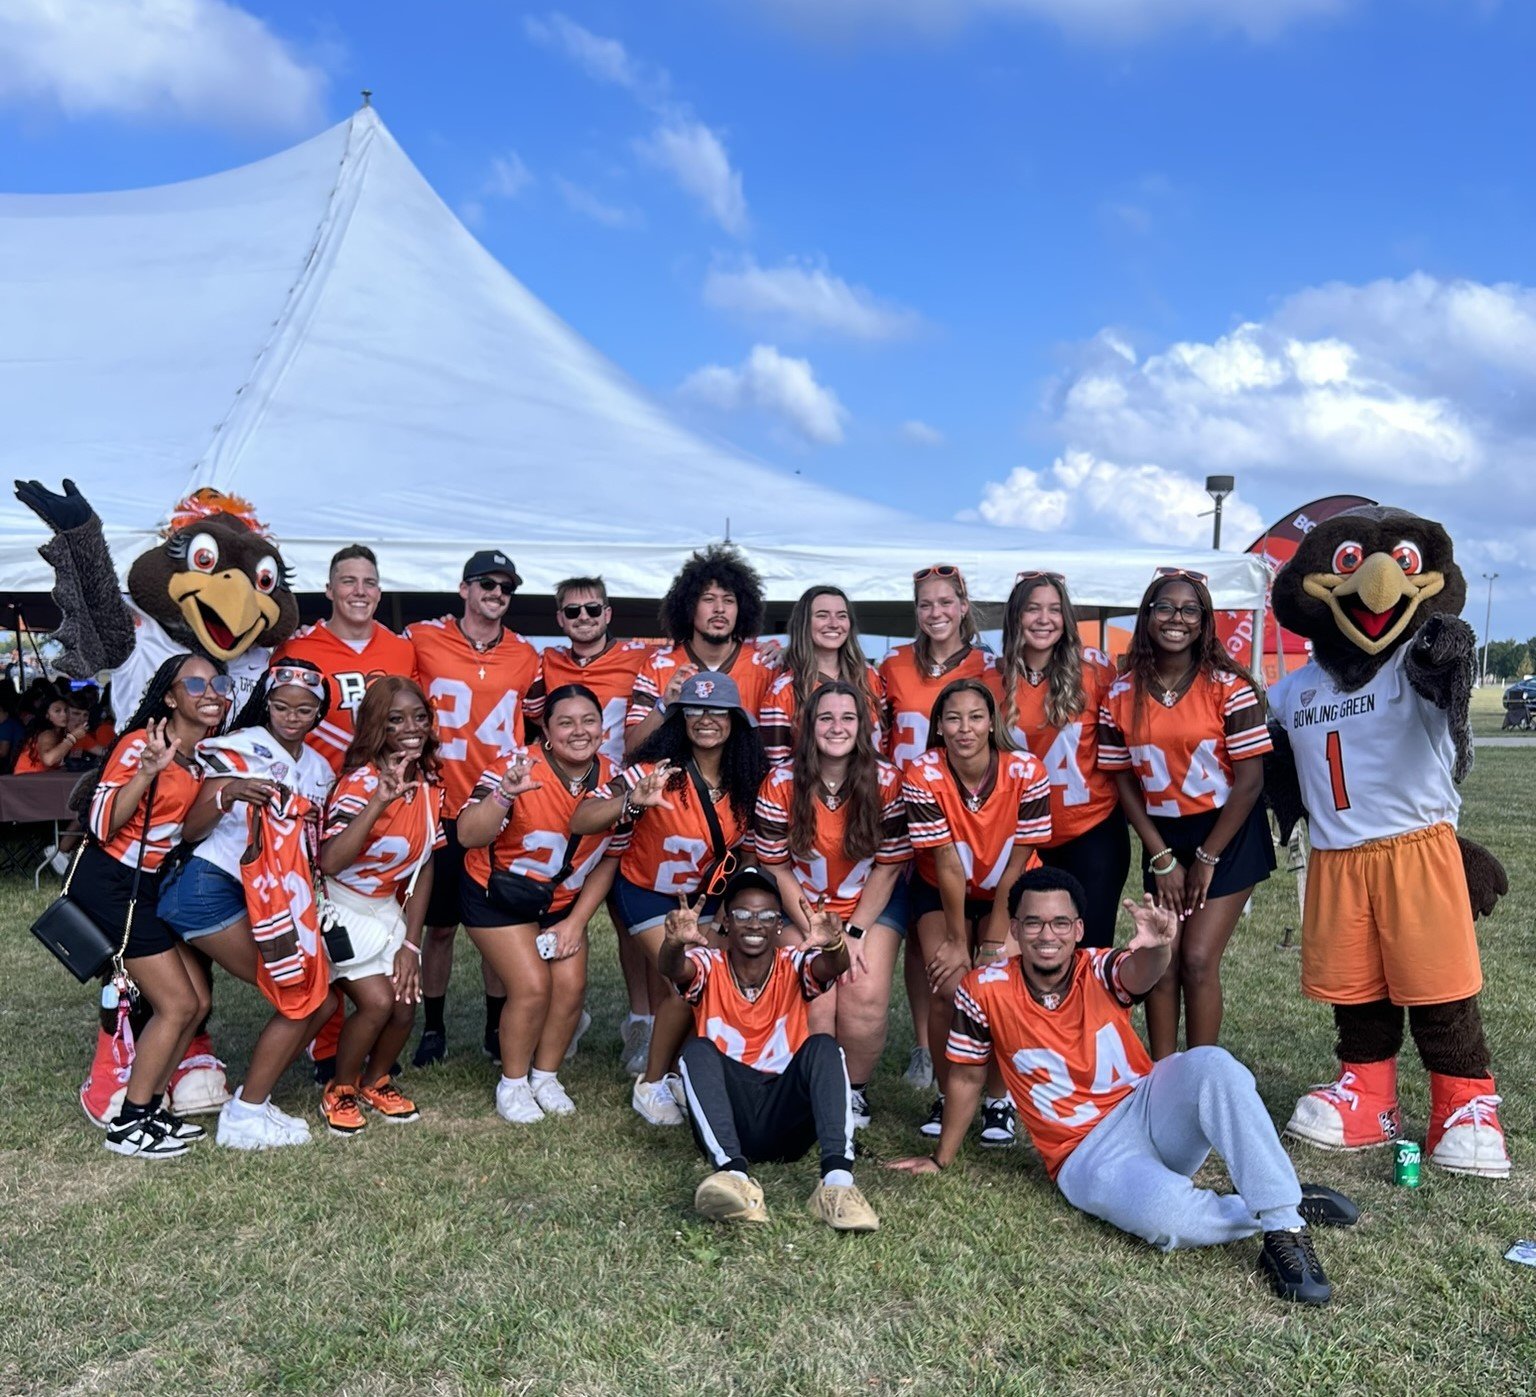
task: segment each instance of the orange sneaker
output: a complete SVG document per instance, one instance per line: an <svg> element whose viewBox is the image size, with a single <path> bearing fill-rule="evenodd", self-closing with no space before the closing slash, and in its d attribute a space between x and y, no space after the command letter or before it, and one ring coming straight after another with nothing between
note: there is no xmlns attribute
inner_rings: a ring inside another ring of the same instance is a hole
<svg viewBox="0 0 1536 1397"><path fill-rule="evenodd" d="M1388 1144L1401 1134L1397 1094L1397 1064L1395 1058L1368 1064L1341 1063L1341 1074L1335 1082L1320 1084L1299 1100L1285 1129L1287 1134L1325 1149L1350 1152Z"/></svg>
<svg viewBox="0 0 1536 1397"><path fill-rule="evenodd" d="M359 1093L363 1104L373 1110L392 1123L403 1123L419 1119L420 1113L413 1102L395 1086L390 1076L386 1074L371 1085L364 1085Z"/></svg>
<svg viewBox="0 0 1536 1397"><path fill-rule="evenodd" d="M351 1085L333 1083L325 1088L322 1097L322 1113L332 1134L346 1137L358 1134L365 1128L366 1122L359 1105L357 1088Z"/></svg>
<svg viewBox="0 0 1536 1397"><path fill-rule="evenodd" d="M1431 1109L1425 1153L1430 1163L1451 1172L1495 1178L1508 1178L1511 1167L1497 1110L1501 1103L1492 1078L1470 1079L1430 1073Z"/></svg>
<svg viewBox="0 0 1536 1397"><path fill-rule="evenodd" d="M79 1091L81 1106L92 1123L107 1130L121 1108L132 1063L132 1052L114 1036L99 1028L96 1046L88 1074Z"/></svg>

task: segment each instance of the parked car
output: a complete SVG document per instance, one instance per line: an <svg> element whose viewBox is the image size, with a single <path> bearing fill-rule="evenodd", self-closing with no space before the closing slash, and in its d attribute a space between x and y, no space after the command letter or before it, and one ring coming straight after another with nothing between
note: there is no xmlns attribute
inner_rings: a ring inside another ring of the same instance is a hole
<svg viewBox="0 0 1536 1397"><path fill-rule="evenodd" d="M1504 718L1502 727L1506 729L1515 728L1527 729L1536 726L1536 677L1527 677L1508 686L1503 693Z"/></svg>

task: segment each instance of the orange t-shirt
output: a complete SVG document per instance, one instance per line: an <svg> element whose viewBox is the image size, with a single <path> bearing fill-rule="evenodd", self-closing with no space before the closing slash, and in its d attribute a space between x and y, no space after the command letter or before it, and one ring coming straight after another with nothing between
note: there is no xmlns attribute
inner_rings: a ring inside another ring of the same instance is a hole
<svg viewBox="0 0 1536 1397"><path fill-rule="evenodd" d="M141 802L117 833L109 837L107 833L121 789L138 773L147 736L143 728L124 736L92 795L87 826L105 853L131 868L138 861L143 841L142 868L146 873L158 870L182 836L183 823L197 796L202 780L201 769L178 758L160 773L154 787L153 811L147 811L147 798ZM154 821L145 834L146 812Z"/></svg>
<svg viewBox="0 0 1536 1397"><path fill-rule="evenodd" d="M738 987L724 950L693 947L686 953L695 970L694 978L682 993L694 1011L696 1034L714 1043L724 1055L767 1074L780 1075L808 1036L807 1003L826 990L809 970L819 951L775 949L773 968L755 1000L749 1001Z"/></svg>
<svg viewBox="0 0 1536 1397"><path fill-rule="evenodd" d="M1130 676L1122 676L1109 689L1099 711L1098 766L1105 771L1134 770L1141 782L1149 815L1173 818L1222 808L1230 795L1236 761L1262 757L1272 750L1262 702L1249 683L1226 671L1210 674L1202 671L1171 707L1151 700L1136 714L1134 689Z"/></svg>
<svg viewBox="0 0 1536 1397"><path fill-rule="evenodd" d="M652 650L636 674L625 727L636 726L644 721L656 706L676 670L683 665L691 665L701 670L714 668L702 663L685 644ZM754 719L760 722L769 687L778 673L775 667L768 662L754 641L747 641L740 646L720 672L728 674L737 685L743 708Z"/></svg>
<svg viewBox="0 0 1536 1397"><path fill-rule="evenodd" d="M29 740L21 748L16 758L11 774L15 775L40 773L50 769L42 761L36 740Z"/></svg>
<svg viewBox="0 0 1536 1397"><path fill-rule="evenodd" d="M526 738L522 716L522 700L539 675L539 654L524 638L509 630L486 649L478 651L465 636L455 617L413 623L404 633L415 654L414 677L432 704L436 724L446 818L454 818L467 800L477 778L492 761L513 751Z"/></svg>
<svg viewBox="0 0 1536 1397"><path fill-rule="evenodd" d="M300 630L277 650L274 661L294 656L316 663L325 674L331 702L326 717L306 739L306 744L328 761L334 772L340 774L343 757L353 738L356 711L373 680L386 676L411 676L415 657L408 641L375 621L369 640L359 648L337 636L323 620Z"/></svg>
<svg viewBox="0 0 1536 1397"><path fill-rule="evenodd" d="M1046 713L1047 684L1033 685L1021 678L1014 689L1018 715L1010 729L1014 742L1040 759L1051 782L1051 836L1043 847L1058 847L1096 827L1118 807L1118 794L1112 776L1098 766L1099 706L1116 678L1116 671L1106 656L1096 649L1084 648L1082 667L1084 706L1077 718L1060 727L1051 725ZM1002 711L1006 710L1000 669L986 677Z"/></svg>
<svg viewBox="0 0 1536 1397"><path fill-rule="evenodd" d="M528 755L530 776L541 783L540 788L517 797L505 817L500 831L491 846L465 849L464 872L481 887L488 887L494 855L494 866L546 883L560 870L570 836L570 817L585 792L574 792L552 768L543 752L534 748ZM549 910L558 912L573 903L583 884L608 849L612 836L606 831L583 837L571 853L572 871L555 890ZM473 804L491 794L517 754L497 758L480 776L466 804ZM612 780L615 768L607 758L599 755L596 777L598 784Z"/></svg>
<svg viewBox="0 0 1536 1397"><path fill-rule="evenodd" d="M790 863L797 882L813 905L817 897L828 896L827 908L846 920L854 912L874 864L901 864L911 858L901 774L890 764L881 760L878 771L880 808L880 841L873 855L857 861L850 859L842 847L849 808L844 801L833 811L819 794L814 798L815 848L809 851L790 851L789 836L794 777L793 763L785 763L770 772L759 792L754 818L755 846L760 861L766 865Z"/></svg>
<svg viewBox="0 0 1536 1397"><path fill-rule="evenodd" d="M529 690L524 703L524 712L528 720L543 724L546 695L567 684L581 684L592 690L601 705L603 718L603 739L601 751L615 765L622 763L626 719L638 672L650 653L650 648L643 640L614 641L600 654L585 661L576 658L570 646L549 647L542 652L540 677Z"/></svg>
<svg viewBox="0 0 1536 1397"><path fill-rule="evenodd" d="M417 786L410 799L398 798L389 804L372 825L366 846L352 864L333 877L351 890L363 896L380 899L399 896L428 851L429 829L433 851L446 845L442 822L443 787L436 782ZM341 774L327 801L321 844L342 832L363 811L378 783L378 769L370 763Z"/></svg>
<svg viewBox="0 0 1536 1397"><path fill-rule="evenodd" d="M1131 1025L1132 996L1121 985L1118 968L1125 951L1080 949L1075 953L1071 983L1058 1005L1050 1010L1031 995L1019 957L1009 957L968 972L957 989L946 1055L951 1063L976 1066L995 1058L1002 1077L1036 1148L1053 1180L1070 1153L1152 1070L1150 1057Z"/></svg>
<svg viewBox="0 0 1536 1397"><path fill-rule="evenodd" d="M800 703L799 688L794 673L782 670L770 685L760 717L760 734L769 762L776 765L791 759L797 738ZM867 665L865 675L869 698L873 743L877 750L883 750L883 715L885 696L880 672L872 665Z"/></svg>
<svg viewBox="0 0 1536 1397"><path fill-rule="evenodd" d="M675 771L665 791L674 808L657 807L646 809L635 822L618 826L608 853L619 858L619 873L634 885L670 896L695 894L715 857L709 826L687 771ZM616 772L610 780L593 793L593 798L609 798L633 789L654 767L654 763L640 763ZM745 824L738 821L729 800L723 798L713 806L728 850L744 844L749 832Z"/></svg>
<svg viewBox="0 0 1536 1397"><path fill-rule="evenodd" d="M1051 834L1049 780L1040 761L1030 753L995 753L993 770L980 787L980 804L972 811L943 751L926 752L904 770L904 795L917 875L937 886L935 849L952 843L967 873L967 898L991 902L995 898L999 882L1016 845L1045 845Z"/></svg>
<svg viewBox="0 0 1536 1397"><path fill-rule="evenodd" d="M884 753L897 767L904 767L929 748L929 729L932 707L945 687L956 680L967 678L985 679L995 666L992 657L978 647L968 646L944 664L939 675L919 671L914 644L897 646L882 662L878 671L884 692L884 712L882 727Z"/></svg>

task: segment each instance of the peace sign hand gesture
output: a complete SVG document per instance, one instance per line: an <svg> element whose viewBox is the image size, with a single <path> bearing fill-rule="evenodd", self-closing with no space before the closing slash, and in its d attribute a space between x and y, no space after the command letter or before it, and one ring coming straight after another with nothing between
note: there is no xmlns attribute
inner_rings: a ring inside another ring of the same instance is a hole
<svg viewBox="0 0 1536 1397"><path fill-rule="evenodd" d="M387 805L416 789L420 783L406 781L405 776L406 767L412 759L405 754L401 753L384 759L380 764L378 786L375 792L375 799L383 805Z"/></svg>
<svg viewBox="0 0 1536 1397"><path fill-rule="evenodd" d="M524 794L541 789L543 783L532 778L532 763L525 750L519 750L514 754L506 772L500 778L499 787L502 797L511 801Z"/></svg>
<svg viewBox="0 0 1536 1397"><path fill-rule="evenodd" d="M1126 946L1127 952L1142 949L1162 949L1171 945L1178 930L1179 916L1175 910L1158 904L1151 894L1145 894L1140 904L1127 897L1122 906L1131 917L1135 927L1134 937Z"/></svg>
<svg viewBox="0 0 1536 1397"><path fill-rule="evenodd" d="M140 768L150 777L157 776L172 764L180 749L180 739L174 735L167 737L169 719L150 720L146 726L144 744L140 754Z"/></svg>
<svg viewBox="0 0 1536 1397"><path fill-rule="evenodd" d="M665 793L665 786L675 770L669 761L663 760L641 778L630 792L630 804L634 807L644 809L659 807L669 809L674 808Z"/></svg>
<svg viewBox="0 0 1536 1397"><path fill-rule="evenodd" d="M802 895L799 904L800 911L807 928L802 944L805 949L821 949L834 944L843 936L843 924L841 918L827 907L828 900L826 894L819 894L814 909Z"/></svg>
<svg viewBox="0 0 1536 1397"><path fill-rule="evenodd" d="M678 908L668 913L664 923L664 936L666 941L676 946L709 948L709 938L701 928L697 911L688 905L686 897L680 895Z"/></svg>

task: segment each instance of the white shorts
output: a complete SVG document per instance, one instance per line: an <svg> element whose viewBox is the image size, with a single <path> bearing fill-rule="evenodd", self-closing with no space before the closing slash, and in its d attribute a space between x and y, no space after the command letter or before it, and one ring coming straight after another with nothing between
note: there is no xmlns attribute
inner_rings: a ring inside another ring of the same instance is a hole
<svg viewBox="0 0 1536 1397"><path fill-rule="evenodd" d="M393 975L395 957L406 939L406 926L401 907L392 897L374 898L364 896L333 880L327 880L326 898L336 908L351 937L354 947L370 947L369 952L349 961L331 964L331 979L359 980L378 975Z"/></svg>

